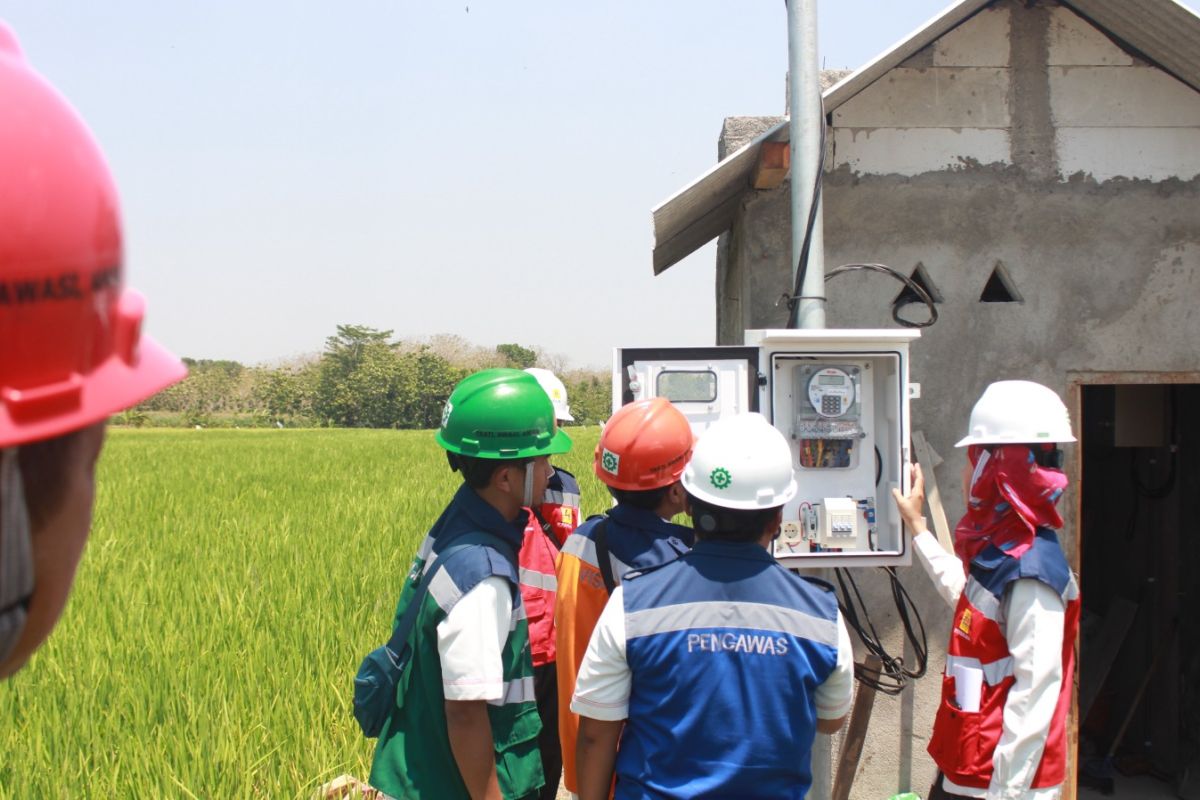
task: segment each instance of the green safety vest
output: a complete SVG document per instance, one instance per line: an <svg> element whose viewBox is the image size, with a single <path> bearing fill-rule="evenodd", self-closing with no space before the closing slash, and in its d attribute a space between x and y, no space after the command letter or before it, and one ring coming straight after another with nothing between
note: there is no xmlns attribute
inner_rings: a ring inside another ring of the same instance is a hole
<svg viewBox="0 0 1200 800"><path fill-rule="evenodd" d="M457 600L486 577L499 574L508 580L515 599L514 624L501 650L505 695L498 701L489 701L488 712L492 731L499 787L505 800L522 800L535 794L545 783L537 741L541 726L535 700L527 624L517 584L515 569L494 551L480 546L477 551L465 551L449 564L458 592L441 593L440 603L433 586L423 599L412 636L413 658L397 688L396 703L378 739L369 781L372 786L397 799L453 800L470 798L450 747L445 716L441 666L437 646L436 626L444 619ZM404 585L396 613L397 622L412 599L426 562L433 559L431 539L425 539Z"/></svg>

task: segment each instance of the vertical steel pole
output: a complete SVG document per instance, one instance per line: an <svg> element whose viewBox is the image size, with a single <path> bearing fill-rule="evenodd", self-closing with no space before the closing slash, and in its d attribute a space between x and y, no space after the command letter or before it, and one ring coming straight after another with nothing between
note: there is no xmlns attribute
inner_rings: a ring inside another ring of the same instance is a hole
<svg viewBox="0 0 1200 800"><path fill-rule="evenodd" d="M787 5L789 65L789 116L791 170L792 288L795 284L813 199L816 178L823 165L821 138L824 116L822 112L817 45L817 25L816 0L785 0ZM807 266L799 294L810 299L800 300L793 305L788 324L790 328L820 329L825 327L823 218L821 205L818 201L809 248ZM832 744L830 736L816 735L811 756L812 784L809 795L810 800L829 800L832 784Z"/></svg>
<svg viewBox="0 0 1200 800"><path fill-rule="evenodd" d="M788 21L790 137L791 173L792 275L794 287L813 198L816 178L823 167L824 154L821 147L822 131L825 121L822 110L817 39L817 0L786 0ZM823 220L822 204L818 202L809 248L807 267L800 295L807 298L794 305L789 320L790 328L825 328L825 310Z"/></svg>

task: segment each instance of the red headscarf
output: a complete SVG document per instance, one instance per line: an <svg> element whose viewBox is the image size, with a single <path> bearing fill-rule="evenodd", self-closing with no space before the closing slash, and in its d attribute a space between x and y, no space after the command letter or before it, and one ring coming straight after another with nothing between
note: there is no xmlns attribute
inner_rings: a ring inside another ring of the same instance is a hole
<svg viewBox="0 0 1200 800"><path fill-rule="evenodd" d="M988 447L973 445L968 450L968 456L974 468L970 485L967 511L955 530L955 551L965 566L989 544L993 544L1012 557L1018 557L1031 547L1038 527L1061 528L1063 521L1055 506L1067 484L1066 476L1059 470L1038 466L1028 445L1000 445Z"/></svg>

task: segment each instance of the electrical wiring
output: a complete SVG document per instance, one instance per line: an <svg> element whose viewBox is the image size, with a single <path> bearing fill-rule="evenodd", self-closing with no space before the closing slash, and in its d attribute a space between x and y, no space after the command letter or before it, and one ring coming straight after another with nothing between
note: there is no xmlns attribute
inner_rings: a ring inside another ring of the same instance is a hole
<svg viewBox="0 0 1200 800"><path fill-rule="evenodd" d="M905 664L903 657L894 655L888 652L871 619L855 579L848 570L840 568L835 571L840 590L839 608L848 627L856 633L868 651L880 659L882 666L879 671L870 670L859 664L855 664L855 677L861 683L885 694L898 696L910 681L924 676L928 665L928 648L926 632L919 611L893 568L881 568L888 574L893 598L907 640L911 643L914 653L914 663L911 668Z"/></svg>
<svg viewBox="0 0 1200 800"><path fill-rule="evenodd" d="M813 298L804 298L801 294L804 281L807 273L812 237L823 186L823 167L825 158L827 125L824 124L825 116L822 103L822 119L821 132L818 150L818 168L816 169L812 194L803 242L791 294L784 296L790 313L794 314L797 302L801 299L816 299L825 300L825 297ZM795 324L791 319L788 324Z"/></svg>
<svg viewBox="0 0 1200 800"><path fill-rule="evenodd" d="M822 106L821 118L822 122L818 150L818 163L815 175L803 241L790 294L785 293L780 300L786 302L789 313L789 325L795 325L794 315L798 301L805 299L827 300L826 296L812 297L801 295L808 268L812 238L823 188L823 179L828 121ZM930 327L938 321L939 315L934 301L925 288L908 276L886 265L850 263L842 265L827 272L824 278L826 283L832 278L847 272L861 270L872 271L891 276L909 288L929 310L929 318L923 321L908 320L900 316L900 309L908 303L895 303L892 307L892 319L902 327L919 328Z"/></svg>
<svg viewBox="0 0 1200 800"><path fill-rule="evenodd" d="M841 265L827 272L825 278L826 282L839 275L854 271L871 271L891 276L909 288L927 307L929 311L928 319L921 321L908 320L900 316L899 312L903 305L896 304L892 305L892 319L902 326L914 328L925 328L933 325L938 321L939 315L934 301L927 291L918 283L910 277L887 265L874 263L854 263Z"/></svg>

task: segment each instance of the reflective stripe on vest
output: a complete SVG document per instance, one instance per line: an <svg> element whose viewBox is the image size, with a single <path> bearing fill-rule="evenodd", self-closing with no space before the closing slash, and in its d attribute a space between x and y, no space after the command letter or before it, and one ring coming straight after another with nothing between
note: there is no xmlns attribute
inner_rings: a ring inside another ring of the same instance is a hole
<svg viewBox="0 0 1200 800"><path fill-rule="evenodd" d="M745 602L733 603L723 601L694 602L650 608L626 613L626 641L651 635L696 629L722 628L779 631L836 648L838 644L837 620L822 619L798 610L772 605Z"/></svg>
<svg viewBox="0 0 1200 800"><path fill-rule="evenodd" d="M581 499L579 494L548 489L545 494L543 500L543 504L550 504L562 506L568 506L577 509L580 505Z"/></svg>
<svg viewBox="0 0 1200 800"><path fill-rule="evenodd" d="M503 683L503 688L501 698L486 701L489 705L500 706L536 702L535 687L533 676L526 676L513 681L507 681Z"/></svg>
<svg viewBox="0 0 1200 800"><path fill-rule="evenodd" d="M542 573L526 567L521 567L519 571L520 581L522 585L553 592L557 591L557 579L556 575Z"/></svg>
<svg viewBox="0 0 1200 800"><path fill-rule="evenodd" d="M956 666L973 668L982 672L985 683L991 686L997 686L1005 679L1014 676L1014 659L1010 656L984 664L977 658L962 656L948 655L946 661L946 674L953 674L953 670Z"/></svg>
<svg viewBox="0 0 1200 800"><path fill-rule="evenodd" d="M599 562L595 543L591 538L574 532L564 545L561 552L572 555L595 569L599 570ZM630 571L632 567L623 562L612 553L610 539L610 550L609 555L614 577L618 586L621 582L621 576Z"/></svg>

